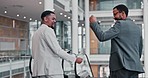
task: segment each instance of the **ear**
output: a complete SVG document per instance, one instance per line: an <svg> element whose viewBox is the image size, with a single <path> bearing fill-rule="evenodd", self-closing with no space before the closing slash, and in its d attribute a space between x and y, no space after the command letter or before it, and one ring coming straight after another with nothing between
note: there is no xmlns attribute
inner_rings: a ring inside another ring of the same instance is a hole
<svg viewBox="0 0 148 78"><path fill-rule="evenodd" d="M122 11L123 16L125 14L126 15L124 11Z"/></svg>
<svg viewBox="0 0 148 78"><path fill-rule="evenodd" d="M47 22L47 18L45 17L44 16L44 21Z"/></svg>
<svg viewBox="0 0 148 78"><path fill-rule="evenodd" d="M126 19L126 15L124 11L122 11L122 18L125 19Z"/></svg>

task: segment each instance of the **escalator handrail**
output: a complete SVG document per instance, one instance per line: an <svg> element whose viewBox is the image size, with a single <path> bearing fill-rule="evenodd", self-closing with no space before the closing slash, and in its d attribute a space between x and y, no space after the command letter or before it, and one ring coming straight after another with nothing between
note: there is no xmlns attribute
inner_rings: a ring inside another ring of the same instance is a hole
<svg viewBox="0 0 148 78"><path fill-rule="evenodd" d="M91 70L92 77L94 77L94 75L92 71L92 70L89 59L88 58L87 54L83 54L86 56L88 64L89 64L90 72Z"/></svg>
<svg viewBox="0 0 148 78"><path fill-rule="evenodd" d="M93 78L94 76L94 74L93 74L91 66L88 58L87 54L83 53L87 59L87 61L89 65L90 70L92 75ZM77 75L78 77L76 66L76 61L74 67L75 75Z"/></svg>
<svg viewBox="0 0 148 78"><path fill-rule="evenodd" d="M32 77L32 65L31 67L32 63L32 57L31 55L29 62L29 71Z"/></svg>

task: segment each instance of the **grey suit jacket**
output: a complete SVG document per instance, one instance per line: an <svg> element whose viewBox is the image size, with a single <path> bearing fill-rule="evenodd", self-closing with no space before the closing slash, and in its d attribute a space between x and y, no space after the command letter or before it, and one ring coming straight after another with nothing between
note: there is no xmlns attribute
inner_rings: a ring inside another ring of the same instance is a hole
<svg viewBox="0 0 148 78"><path fill-rule="evenodd" d="M107 31L103 32L99 26L100 26L97 22L93 23L90 24L92 29L99 40L100 41L106 41L111 39L111 49L109 65L111 71L114 71L123 68L128 69L126 70L136 71L140 73L144 72L143 68L141 64L140 59L142 52L142 30L130 19L128 18L124 20L120 20L116 21L116 22L113 27L112 27Z"/></svg>
<svg viewBox="0 0 148 78"><path fill-rule="evenodd" d="M42 24L40 28L34 33L32 40L32 53L34 61L33 66L33 76L50 75L59 75L63 74L63 72L61 64L61 58L71 62L75 62L76 58L75 56L70 55L62 49L58 43L57 38L56 40L56 36L53 29L44 24Z"/></svg>

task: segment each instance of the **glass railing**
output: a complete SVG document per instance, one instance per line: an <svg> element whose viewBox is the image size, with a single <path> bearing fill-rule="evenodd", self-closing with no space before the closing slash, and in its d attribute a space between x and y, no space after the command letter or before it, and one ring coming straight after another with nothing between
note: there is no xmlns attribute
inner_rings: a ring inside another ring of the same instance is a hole
<svg viewBox="0 0 148 78"><path fill-rule="evenodd" d="M14 61L25 60L30 59L30 56L0 56L0 65L2 63L6 63L10 62L10 59L13 63Z"/></svg>
<svg viewBox="0 0 148 78"><path fill-rule="evenodd" d="M0 63L3 63L10 62L11 59L12 63L14 61L24 60L25 58L25 60L30 58L29 52L26 50L9 50L5 51L0 51ZM27 54L27 52L28 52L28 53Z"/></svg>
<svg viewBox="0 0 148 78"><path fill-rule="evenodd" d="M0 71L0 78L7 78L12 77L13 78L13 76L20 75L24 76L25 75L23 74L28 72L29 74L29 68L28 64L29 66L28 62L30 58L30 56L0 56L0 68L2 68ZM27 78L31 77L30 76L28 73L27 76L26 74Z"/></svg>
<svg viewBox="0 0 148 78"><path fill-rule="evenodd" d="M12 76L14 76L18 74L22 74L23 76L24 72L24 68L20 68L12 70L11 69L12 73ZM2 72L0 72L0 78L9 78L10 77L10 70ZM29 72L29 67L27 67L29 66L25 67L26 71L26 73ZM27 78L31 77L29 76L27 76Z"/></svg>

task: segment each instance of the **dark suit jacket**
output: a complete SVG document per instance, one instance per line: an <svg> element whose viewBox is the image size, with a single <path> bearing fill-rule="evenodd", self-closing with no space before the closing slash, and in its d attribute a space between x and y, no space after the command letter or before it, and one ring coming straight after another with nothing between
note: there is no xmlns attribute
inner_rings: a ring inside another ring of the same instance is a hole
<svg viewBox="0 0 148 78"><path fill-rule="evenodd" d="M107 31L103 32L99 26L100 26L97 22L93 23L90 24L92 29L97 37L101 42L106 41L111 39L111 48L110 59L109 66L111 71L114 71L123 68L128 69L126 70L136 71L140 73L144 72L143 68L141 64L140 58L142 53L142 29L135 24L131 19L128 18L124 20L117 20L113 27L112 27Z"/></svg>

